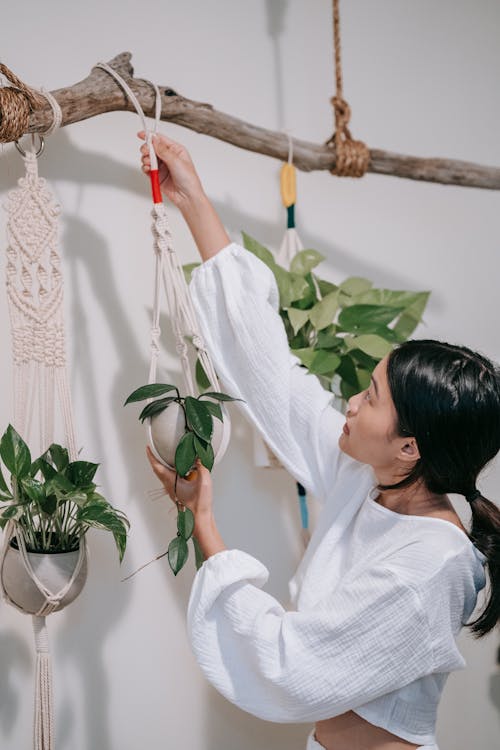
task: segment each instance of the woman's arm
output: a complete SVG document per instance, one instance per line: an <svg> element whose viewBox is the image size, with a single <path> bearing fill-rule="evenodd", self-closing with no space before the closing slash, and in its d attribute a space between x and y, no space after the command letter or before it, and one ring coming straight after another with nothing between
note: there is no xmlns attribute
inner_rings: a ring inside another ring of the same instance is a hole
<svg viewBox="0 0 500 750"><path fill-rule="evenodd" d="M156 136L151 140L159 161L159 173L161 189L168 199L178 207L190 230L201 256L204 261L211 257L231 242L217 213L206 195L189 154L185 148L164 135ZM143 171L149 174L150 168L149 147L145 144L141 147ZM144 139L145 133L141 131L138 136Z"/></svg>
<svg viewBox="0 0 500 750"><path fill-rule="evenodd" d="M245 402L237 405L257 428L272 450L291 475L322 501L330 491L336 474L339 455L338 441L345 419L332 405L333 395L322 387L317 377L307 372L297 357L290 353L285 329L279 313L279 295L274 275L257 257L235 244L229 244L227 233L205 194L188 152L180 145L161 135L153 143L159 159L160 177L163 192L179 209L186 219L205 261L193 271L190 289L201 333L225 392ZM142 145L143 169L148 173L150 164L146 145Z"/></svg>

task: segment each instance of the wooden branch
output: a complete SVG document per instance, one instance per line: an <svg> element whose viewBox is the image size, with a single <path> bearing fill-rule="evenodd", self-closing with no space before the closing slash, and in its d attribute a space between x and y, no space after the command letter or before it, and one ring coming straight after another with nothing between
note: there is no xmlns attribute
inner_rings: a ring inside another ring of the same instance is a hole
<svg viewBox="0 0 500 750"><path fill-rule="evenodd" d="M288 156L288 139L285 134L264 129L218 111L209 104L189 100L166 86L160 86L162 97L162 119L219 139L239 147L285 161ZM371 160L369 172L417 180L496 190L500 189L500 168L490 167L462 161L437 158L420 158L371 149ZM52 92L61 106L64 126L110 111L135 111L123 92L112 77L100 68L93 68L88 77L72 86L56 90ZM293 139L294 165L304 171L329 170L335 167L335 152L329 146ZM127 82L137 96L146 114L154 116L154 89L147 81L134 78L130 52L123 52L108 62ZM52 122L52 112L48 106L32 114L28 132L42 133Z"/></svg>

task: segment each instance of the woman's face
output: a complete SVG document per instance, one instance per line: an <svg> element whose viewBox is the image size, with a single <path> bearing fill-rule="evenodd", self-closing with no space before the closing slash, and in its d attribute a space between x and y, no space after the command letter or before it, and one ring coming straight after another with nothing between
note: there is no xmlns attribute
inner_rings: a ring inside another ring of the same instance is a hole
<svg viewBox="0 0 500 750"><path fill-rule="evenodd" d="M349 400L344 431L339 439L339 447L347 454L358 461L371 465L377 473L390 473L395 476L405 475L420 456L414 438L401 437L396 434L397 414L391 395L387 375L387 356L375 367L369 387Z"/></svg>

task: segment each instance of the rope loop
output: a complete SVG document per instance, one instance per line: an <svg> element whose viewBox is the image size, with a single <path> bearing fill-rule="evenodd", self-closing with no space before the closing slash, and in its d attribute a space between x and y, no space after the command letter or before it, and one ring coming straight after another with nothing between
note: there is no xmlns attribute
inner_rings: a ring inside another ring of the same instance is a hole
<svg viewBox="0 0 500 750"><path fill-rule="evenodd" d="M334 109L335 117L335 131L325 145L335 150L335 166L330 172L337 176L362 177L366 172L370 163L370 151L364 142L353 139L348 126L351 116L351 108L343 96L343 91L339 7L339 0L333 0L333 21L334 35L333 39L336 92L330 101Z"/></svg>
<svg viewBox="0 0 500 750"><path fill-rule="evenodd" d="M5 65L0 62L0 72L13 86L0 86L0 142L11 142L17 140L28 131L30 115L33 110L44 106L44 100L42 96L24 83Z"/></svg>

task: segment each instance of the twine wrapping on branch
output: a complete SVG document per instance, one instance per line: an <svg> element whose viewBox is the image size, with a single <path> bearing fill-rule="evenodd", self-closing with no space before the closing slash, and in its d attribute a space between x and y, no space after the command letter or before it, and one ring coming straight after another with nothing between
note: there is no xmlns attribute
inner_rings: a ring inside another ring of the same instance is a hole
<svg viewBox="0 0 500 750"><path fill-rule="evenodd" d="M8 87L0 87L0 142L9 142L17 140L28 131L30 115L33 110L44 105L44 97L25 84L5 65L0 62L0 73L13 85Z"/></svg>
<svg viewBox="0 0 500 750"><path fill-rule="evenodd" d="M336 159L336 166L330 171L337 176L362 177L368 169L370 162L370 153L366 144L361 141L353 139L348 126L351 115L351 110L347 102L343 97L343 82L341 58L341 51L339 5L339 0L333 0L333 34L336 93L331 99L335 114L335 131L331 138L327 141L327 145L335 149Z"/></svg>

